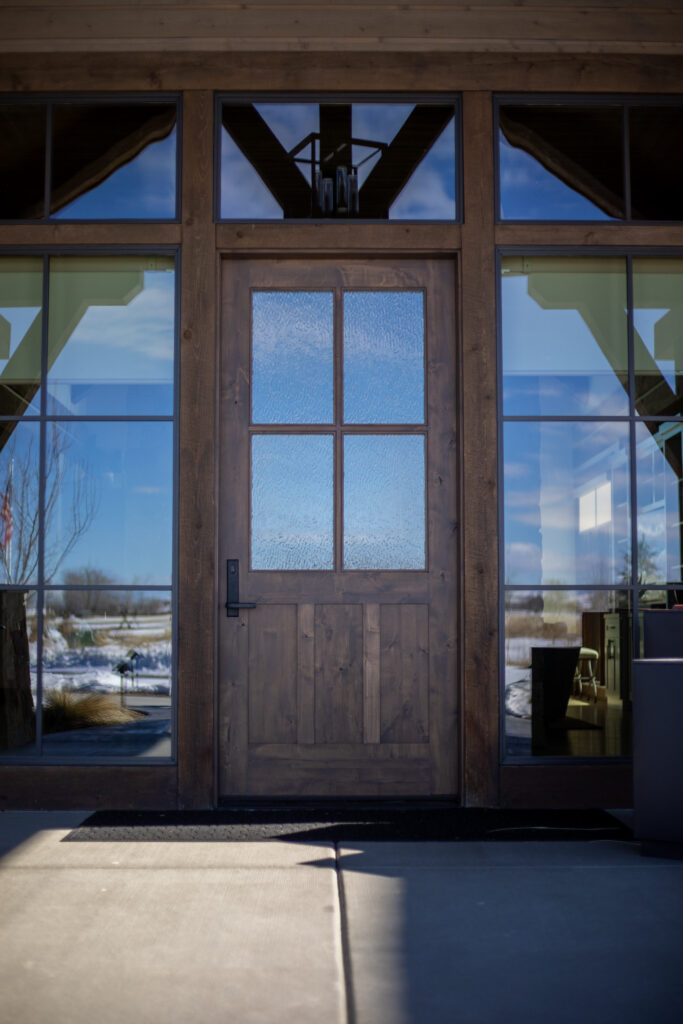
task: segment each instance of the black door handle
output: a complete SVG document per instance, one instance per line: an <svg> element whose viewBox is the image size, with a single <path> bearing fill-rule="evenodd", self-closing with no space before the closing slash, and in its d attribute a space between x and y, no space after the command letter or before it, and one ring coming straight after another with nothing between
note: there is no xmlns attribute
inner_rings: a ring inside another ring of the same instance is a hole
<svg viewBox="0 0 683 1024"><path fill-rule="evenodd" d="M227 617L237 617L239 614L239 609L249 609L257 607L255 603L243 602L239 602L239 560L235 559L227 559L227 599L225 605Z"/></svg>

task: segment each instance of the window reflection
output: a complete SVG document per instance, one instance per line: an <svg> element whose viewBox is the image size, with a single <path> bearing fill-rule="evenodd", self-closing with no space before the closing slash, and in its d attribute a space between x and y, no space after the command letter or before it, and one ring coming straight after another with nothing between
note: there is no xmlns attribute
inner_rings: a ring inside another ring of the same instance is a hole
<svg viewBox="0 0 683 1024"><path fill-rule="evenodd" d="M571 423L543 422L507 422L504 429L505 545L506 582L514 584L608 584L620 581L630 583L629 447L628 424L596 421Z"/></svg>
<svg viewBox="0 0 683 1024"><path fill-rule="evenodd" d="M620 107L506 105L499 109L500 213L504 220L597 220L621 218L625 217L622 130L622 112Z"/></svg>
<svg viewBox="0 0 683 1024"><path fill-rule="evenodd" d="M176 104L148 103L110 103L88 104L54 104L50 210L52 216L67 219L170 219L175 216L176 136L175 132Z"/></svg>
<svg viewBox="0 0 683 1024"><path fill-rule="evenodd" d="M370 219L453 219L456 215L455 169L456 149L454 104L372 104L326 103L319 104L227 103L222 104L221 167L221 217L238 219L332 217L358 216Z"/></svg>
<svg viewBox="0 0 683 1024"><path fill-rule="evenodd" d="M43 217L45 212L45 182L46 104L0 104L0 219L13 219L30 220Z"/></svg>
<svg viewBox="0 0 683 1024"><path fill-rule="evenodd" d="M633 262L634 328L634 344L636 384L636 410L640 415L683 416L683 259L635 258Z"/></svg>
<svg viewBox="0 0 683 1024"><path fill-rule="evenodd" d="M48 413L54 415L172 415L173 409L174 307L174 261L172 257L73 257L53 258L50 262L50 303L48 353Z"/></svg>
<svg viewBox="0 0 683 1024"><path fill-rule="evenodd" d="M507 592L505 612L505 748L507 755L576 756L584 757L627 756L631 753L631 676L632 620L627 591L519 590Z"/></svg>
<svg viewBox="0 0 683 1024"><path fill-rule="evenodd" d="M42 331L42 292L43 270L41 258L12 257L0 259L0 416L37 415L40 409L39 388L41 369Z"/></svg>
<svg viewBox="0 0 683 1024"><path fill-rule="evenodd" d="M629 161L631 188L632 219L683 220L683 195L680 185L680 168L683 161L683 105L659 106L632 106L629 111Z"/></svg>
<svg viewBox="0 0 683 1024"><path fill-rule="evenodd" d="M42 654L42 683L43 755L50 758L171 757L171 722L172 613L170 592L99 590L107 580L106 574L88 567L67 572L65 582L80 588L89 585L94 589L75 589L48 592L45 597Z"/></svg>
<svg viewBox="0 0 683 1024"><path fill-rule="evenodd" d="M0 663L2 670L0 677L0 755L15 754L23 757L35 754L36 725L36 684L37 630L35 593L25 590L0 590Z"/></svg>
<svg viewBox="0 0 683 1024"><path fill-rule="evenodd" d="M37 422L0 421L0 584L24 584L37 582L39 553L39 498L40 428Z"/></svg>
<svg viewBox="0 0 683 1024"><path fill-rule="evenodd" d="M637 474L638 524L637 578L639 583L674 583L682 580L683 528L683 450L682 445L683 423L650 423L637 424L636 470Z"/></svg>
<svg viewBox="0 0 683 1024"><path fill-rule="evenodd" d="M507 256L502 259L501 274L503 365L503 402L505 415L627 415L629 410L628 393L628 343L626 305L626 261L622 258L549 257L544 256Z"/></svg>

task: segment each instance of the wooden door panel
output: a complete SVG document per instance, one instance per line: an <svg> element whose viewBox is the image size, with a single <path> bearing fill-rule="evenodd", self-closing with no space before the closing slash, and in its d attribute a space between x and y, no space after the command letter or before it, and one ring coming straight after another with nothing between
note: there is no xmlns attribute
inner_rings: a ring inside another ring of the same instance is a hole
<svg viewBox="0 0 683 1024"><path fill-rule="evenodd" d="M226 261L223 279L220 481L220 559L240 559L240 600L256 606L222 622L220 637L219 737L220 742L219 787L224 795L285 796L308 795L402 796L457 793L456 552L455 308L453 266L435 261L276 261ZM334 434L334 566L333 570L252 569L250 561L251 437L267 435ZM330 424L264 424L251 422L251 293L262 289L334 292L335 418ZM346 424L341 411L344 295L347 290L407 290L424 294L425 350L425 422L389 424ZM347 436L408 435L424 438L426 562L423 568L345 570L343 548L345 478L342 457Z"/></svg>

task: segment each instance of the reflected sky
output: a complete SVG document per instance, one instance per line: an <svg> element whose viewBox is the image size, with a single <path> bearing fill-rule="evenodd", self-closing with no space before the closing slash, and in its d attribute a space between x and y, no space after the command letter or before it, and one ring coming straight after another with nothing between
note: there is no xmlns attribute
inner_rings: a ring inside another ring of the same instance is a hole
<svg viewBox="0 0 683 1024"><path fill-rule="evenodd" d="M519 220L614 220L595 204L557 178L529 153L522 149L509 144L501 131L499 135L500 193L500 219Z"/></svg>
<svg viewBox="0 0 683 1024"><path fill-rule="evenodd" d="M636 430L636 478L637 482L639 561L638 577L642 582L656 583L679 582L682 578L682 546L681 523L683 516L681 488L682 466L682 445L683 425L675 423L659 425L638 424Z"/></svg>
<svg viewBox="0 0 683 1024"><path fill-rule="evenodd" d="M52 214L54 219L101 220L126 219L173 219L176 215L176 128L166 138L148 145L136 157L117 169L102 182Z"/></svg>
<svg viewBox="0 0 683 1024"><path fill-rule="evenodd" d="M0 583L33 583L37 582L38 558L37 528L38 523L40 430L37 422L20 422L12 425L0 423L2 441L0 445L0 500L3 506L3 512L0 516Z"/></svg>
<svg viewBox="0 0 683 1024"><path fill-rule="evenodd" d="M627 423L595 422L507 422L504 429L504 496L505 580L507 584L603 584L627 582L630 572L629 455L629 428Z"/></svg>

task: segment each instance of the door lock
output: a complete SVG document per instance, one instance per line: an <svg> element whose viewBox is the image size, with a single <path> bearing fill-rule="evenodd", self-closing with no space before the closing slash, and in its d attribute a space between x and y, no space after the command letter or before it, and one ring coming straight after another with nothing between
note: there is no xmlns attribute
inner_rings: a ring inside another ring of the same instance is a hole
<svg viewBox="0 0 683 1024"><path fill-rule="evenodd" d="M239 609L251 609L256 607L255 603L239 602L239 560L235 559L227 559L227 599L225 604L227 617L237 617L239 614Z"/></svg>

